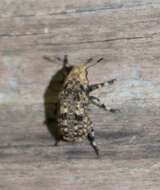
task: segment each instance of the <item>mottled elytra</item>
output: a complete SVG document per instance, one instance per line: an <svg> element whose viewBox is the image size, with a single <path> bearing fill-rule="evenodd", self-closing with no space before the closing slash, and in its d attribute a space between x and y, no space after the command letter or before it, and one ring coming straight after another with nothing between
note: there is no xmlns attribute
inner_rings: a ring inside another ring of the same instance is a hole
<svg viewBox="0 0 160 190"><path fill-rule="evenodd" d="M96 144L95 139L95 133L89 115L89 104L91 103L107 111L115 112L117 110L115 109L108 108L100 102L99 98L90 95L91 92L106 85L110 85L114 83L115 79L108 81L90 85L87 76L88 72L87 70L91 67L97 64L103 60L103 58L98 59L95 63L90 64L93 60L92 58L88 59L85 64L73 65L68 65L68 59L65 54L63 62L65 70L66 70L65 75L65 79L64 79L61 91L59 92L56 113L57 122L59 134L59 138L56 139L56 146L60 140L71 142L79 142L85 139L88 139L96 154L98 156L100 155L99 150ZM57 59L61 60L60 58Z"/></svg>

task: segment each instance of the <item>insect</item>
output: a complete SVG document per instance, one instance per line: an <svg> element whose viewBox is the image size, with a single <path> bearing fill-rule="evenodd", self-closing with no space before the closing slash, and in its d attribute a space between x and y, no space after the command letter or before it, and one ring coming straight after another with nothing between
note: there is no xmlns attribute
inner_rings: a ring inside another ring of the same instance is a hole
<svg viewBox="0 0 160 190"><path fill-rule="evenodd" d="M69 142L79 142L87 138L95 152L97 156L100 156L99 148L97 147L95 139L95 134L91 120L89 116L89 104L94 104L99 107L107 111L114 112L118 110L109 108L100 102L99 98L90 95L91 92L106 85L112 84L117 80L112 78L112 80L95 84L89 84L88 77L88 69L93 66L97 64L103 60L103 58L98 59L94 64L91 64L92 58L88 59L86 63L77 65L71 65L73 66L68 65L68 60L67 55L64 58L64 66L66 69L66 76L63 83L62 88L59 93L58 98L56 113L57 122L58 128L59 138L56 139L55 145L57 145L59 141L63 140Z"/></svg>

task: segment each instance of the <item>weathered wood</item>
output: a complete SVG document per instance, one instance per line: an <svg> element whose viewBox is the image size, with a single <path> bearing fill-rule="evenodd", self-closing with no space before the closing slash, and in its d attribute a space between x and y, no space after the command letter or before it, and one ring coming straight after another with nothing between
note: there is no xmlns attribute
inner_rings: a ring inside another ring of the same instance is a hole
<svg viewBox="0 0 160 190"><path fill-rule="evenodd" d="M139 8L139 4L131 9L133 1L130 8L120 8L95 11L92 13L74 13L51 15L44 14L37 16L24 17L2 16L0 20L0 29L1 79L0 83L3 89L2 98L1 102L14 102L20 98L25 103L43 102L42 95L49 80L59 67L60 69L60 63L56 62L50 63L43 59L43 55L48 55L53 57L59 55L69 54L70 62L76 64L84 61L91 56L95 58L102 56L106 59L100 66L98 70L91 71L94 75L94 80L92 76L90 81L109 79L116 76L123 87L125 82L130 82L142 87L148 91L141 96L145 99L146 95L150 96L146 98L159 98L159 87L157 87L159 68L159 10L158 6L147 5ZM156 93L150 93L150 89L146 88L152 88ZM14 6L17 7L19 4L15 2ZM133 79L137 81L135 83ZM8 91L10 94L8 97ZM145 4L141 2L140 4Z"/></svg>
<svg viewBox="0 0 160 190"><path fill-rule="evenodd" d="M103 0L96 1L76 0L22 0L0 0L0 114L0 189L8 190L19 189L25 190L38 189L97 189L158 190L160 184L159 180L160 170L160 142L159 138L160 134L159 128L160 76L159 78L160 69L159 65L160 59L159 53L160 45L160 27L159 22L160 0L111 0L107 1ZM62 63L56 60L56 56L62 57L67 53L71 64L81 63L92 56L95 60L101 57L105 60L88 72L91 83L117 78L117 82L111 87L102 89L94 94L99 96L104 103L110 106L120 108L121 112L113 114L104 112L91 106L91 115L97 135L97 141L102 154L102 160L97 160L92 149L87 141L80 144L71 144L61 143L59 147L54 147L54 140L51 134L52 130L44 124L46 113L50 115L50 108L48 104L55 102L58 90L58 82L57 72L61 69ZM48 55L53 61L45 59Z"/></svg>

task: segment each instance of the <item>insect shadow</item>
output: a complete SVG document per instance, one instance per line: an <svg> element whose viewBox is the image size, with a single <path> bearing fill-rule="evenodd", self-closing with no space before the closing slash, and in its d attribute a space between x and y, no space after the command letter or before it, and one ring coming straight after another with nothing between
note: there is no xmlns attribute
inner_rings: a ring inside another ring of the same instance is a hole
<svg viewBox="0 0 160 190"><path fill-rule="evenodd" d="M57 58L58 60L63 62L63 64L62 68L55 73L51 78L47 87L45 90L43 98L44 98L44 112L45 118L44 123L47 127L48 130L53 137L54 137L55 141L58 139L59 139L60 135L58 131L58 127L56 115L56 110L57 106L58 96L63 86L65 80L71 68L71 66L67 66L66 68L67 61L67 59L65 56L63 60L62 60L59 58ZM48 61L53 62L55 61L46 56L43 57L43 58Z"/></svg>

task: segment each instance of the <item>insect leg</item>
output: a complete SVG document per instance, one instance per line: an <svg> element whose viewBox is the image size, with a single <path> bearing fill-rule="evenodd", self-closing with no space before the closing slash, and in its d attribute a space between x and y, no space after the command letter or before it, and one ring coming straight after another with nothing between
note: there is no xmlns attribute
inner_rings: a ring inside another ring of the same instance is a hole
<svg viewBox="0 0 160 190"><path fill-rule="evenodd" d="M89 96L89 100L93 101L96 100L98 102L100 102L100 99L97 97L93 96Z"/></svg>
<svg viewBox="0 0 160 190"><path fill-rule="evenodd" d="M91 102L92 103L100 108L104 109L105 111L109 111L115 113L113 112L119 111L119 109L115 109L107 107L102 103L101 104L100 99L94 96L89 96L89 99Z"/></svg>
<svg viewBox="0 0 160 190"><path fill-rule="evenodd" d="M57 139L56 138L54 146L58 146L58 145L60 141L61 140Z"/></svg>
<svg viewBox="0 0 160 190"><path fill-rule="evenodd" d="M65 68L68 64L68 56L66 55L64 55L63 64L63 65Z"/></svg>
<svg viewBox="0 0 160 190"><path fill-rule="evenodd" d="M98 147L97 146L95 140L95 133L93 127L91 131L88 135L88 139L95 152L98 157L100 156Z"/></svg>
<svg viewBox="0 0 160 190"><path fill-rule="evenodd" d="M117 79L113 79L105 82L94 84L88 86L88 91L91 92L97 89L105 86L106 85L112 85L116 80Z"/></svg>

